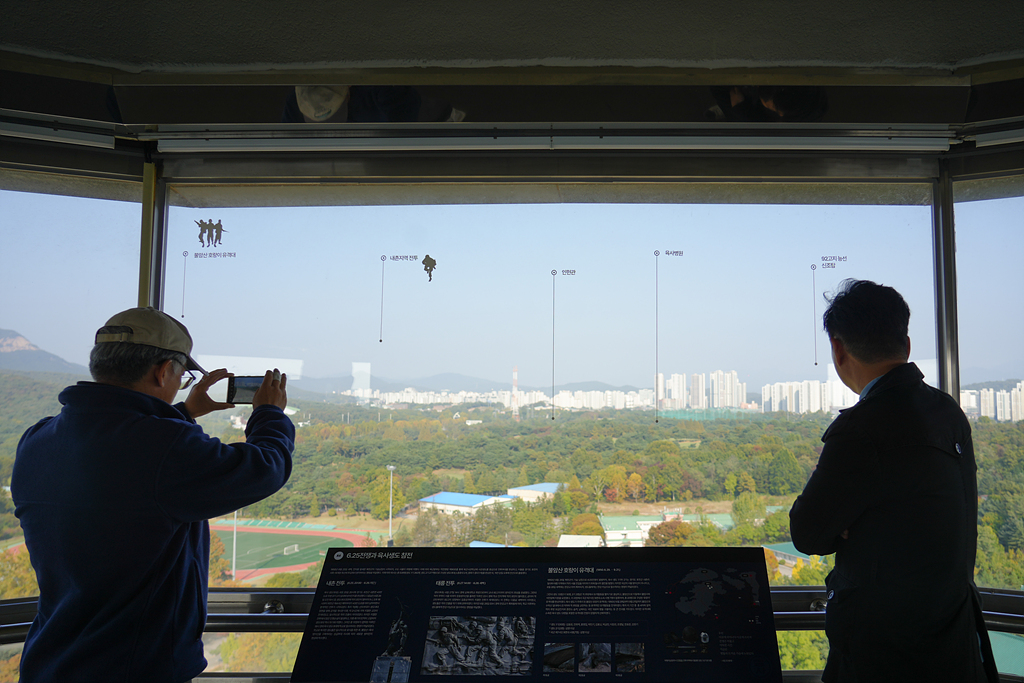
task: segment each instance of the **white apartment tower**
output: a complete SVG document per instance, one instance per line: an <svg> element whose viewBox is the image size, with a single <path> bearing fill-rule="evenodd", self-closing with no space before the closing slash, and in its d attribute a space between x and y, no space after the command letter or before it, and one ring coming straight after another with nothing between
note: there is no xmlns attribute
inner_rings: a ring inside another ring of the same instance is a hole
<svg viewBox="0 0 1024 683"><path fill-rule="evenodd" d="M666 388L669 401L669 405L671 409L679 410L687 408L686 381L686 374L672 374L668 380Z"/></svg>
<svg viewBox="0 0 1024 683"><path fill-rule="evenodd" d="M979 412L982 417L988 417L991 419L995 419L995 389L981 389L979 392L979 404L980 402Z"/></svg>
<svg viewBox="0 0 1024 683"><path fill-rule="evenodd" d="M710 408L722 408L737 407L746 400L745 391L745 383L738 382L738 375L736 371L718 371L710 372Z"/></svg>
<svg viewBox="0 0 1024 683"><path fill-rule="evenodd" d="M706 392L706 376L702 373L695 373L691 375L689 394L689 407L697 409L703 409L708 408Z"/></svg>
<svg viewBox="0 0 1024 683"><path fill-rule="evenodd" d="M995 396L995 419L999 421L1012 421L1011 398L1011 392L1004 390L999 390Z"/></svg>

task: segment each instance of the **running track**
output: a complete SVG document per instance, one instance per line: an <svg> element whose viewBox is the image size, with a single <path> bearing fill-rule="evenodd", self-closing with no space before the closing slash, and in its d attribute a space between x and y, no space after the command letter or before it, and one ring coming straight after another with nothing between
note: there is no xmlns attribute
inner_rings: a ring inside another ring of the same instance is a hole
<svg viewBox="0 0 1024 683"><path fill-rule="evenodd" d="M355 547L365 547L367 540L365 533L361 535L350 532L319 530L282 529L251 527L239 527L239 533L279 534L294 535L307 535L323 537L331 537L351 541ZM289 566L238 571L236 579L240 581L249 580L262 575L270 574L302 571L317 563L317 561ZM211 529L230 531L234 529L234 525L229 523L211 524Z"/></svg>

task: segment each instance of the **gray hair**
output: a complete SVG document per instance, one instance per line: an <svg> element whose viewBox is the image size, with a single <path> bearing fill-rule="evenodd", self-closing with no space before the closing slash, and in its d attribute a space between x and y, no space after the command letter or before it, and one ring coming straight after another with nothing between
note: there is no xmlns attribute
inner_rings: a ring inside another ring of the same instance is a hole
<svg viewBox="0 0 1024 683"><path fill-rule="evenodd" d="M123 342L105 342L95 344L90 354L89 369L94 381L121 386L130 387L140 381L153 366L172 359L181 369L186 368L187 358L184 354L148 345ZM101 328L100 333L117 332L113 329Z"/></svg>

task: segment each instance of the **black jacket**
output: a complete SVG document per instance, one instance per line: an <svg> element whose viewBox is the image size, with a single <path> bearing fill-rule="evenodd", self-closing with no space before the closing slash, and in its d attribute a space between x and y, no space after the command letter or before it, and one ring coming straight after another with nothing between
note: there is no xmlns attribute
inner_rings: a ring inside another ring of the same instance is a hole
<svg viewBox="0 0 1024 683"><path fill-rule="evenodd" d="M268 497L289 479L295 427L279 407L255 407L246 427L246 442L227 444L209 436L179 407L145 394L113 386L83 382L61 391L62 412L28 429L19 444L12 477L12 493L40 588L38 613L28 633L21 663L21 683L95 681L175 683L197 676L206 666L201 638L206 618L210 531L207 520Z"/></svg>
<svg viewBox="0 0 1024 683"><path fill-rule="evenodd" d="M917 366L909 362L882 376L859 403L841 413L821 437L825 444L816 469L790 512L793 543L804 553L822 555L836 552L835 567L827 579L828 601L825 626L831 647L823 681L875 681L980 682L992 675L992 655L980 613L980 598L973 580L977 534L977 497L976 470L970 424L953 398L925 384Z"/></svg>

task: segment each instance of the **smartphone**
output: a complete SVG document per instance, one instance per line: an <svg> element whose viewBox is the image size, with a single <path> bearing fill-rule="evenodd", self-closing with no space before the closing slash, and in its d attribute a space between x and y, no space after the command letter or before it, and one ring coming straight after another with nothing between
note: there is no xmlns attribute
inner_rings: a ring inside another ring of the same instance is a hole
<svg viewBox="0 0 1024 683"><path fill-rule="evenodd" d="M236 376L228 378L227 393L226 401L235 404L251 404L255 394L264 381L264 376Z"/></svg>

